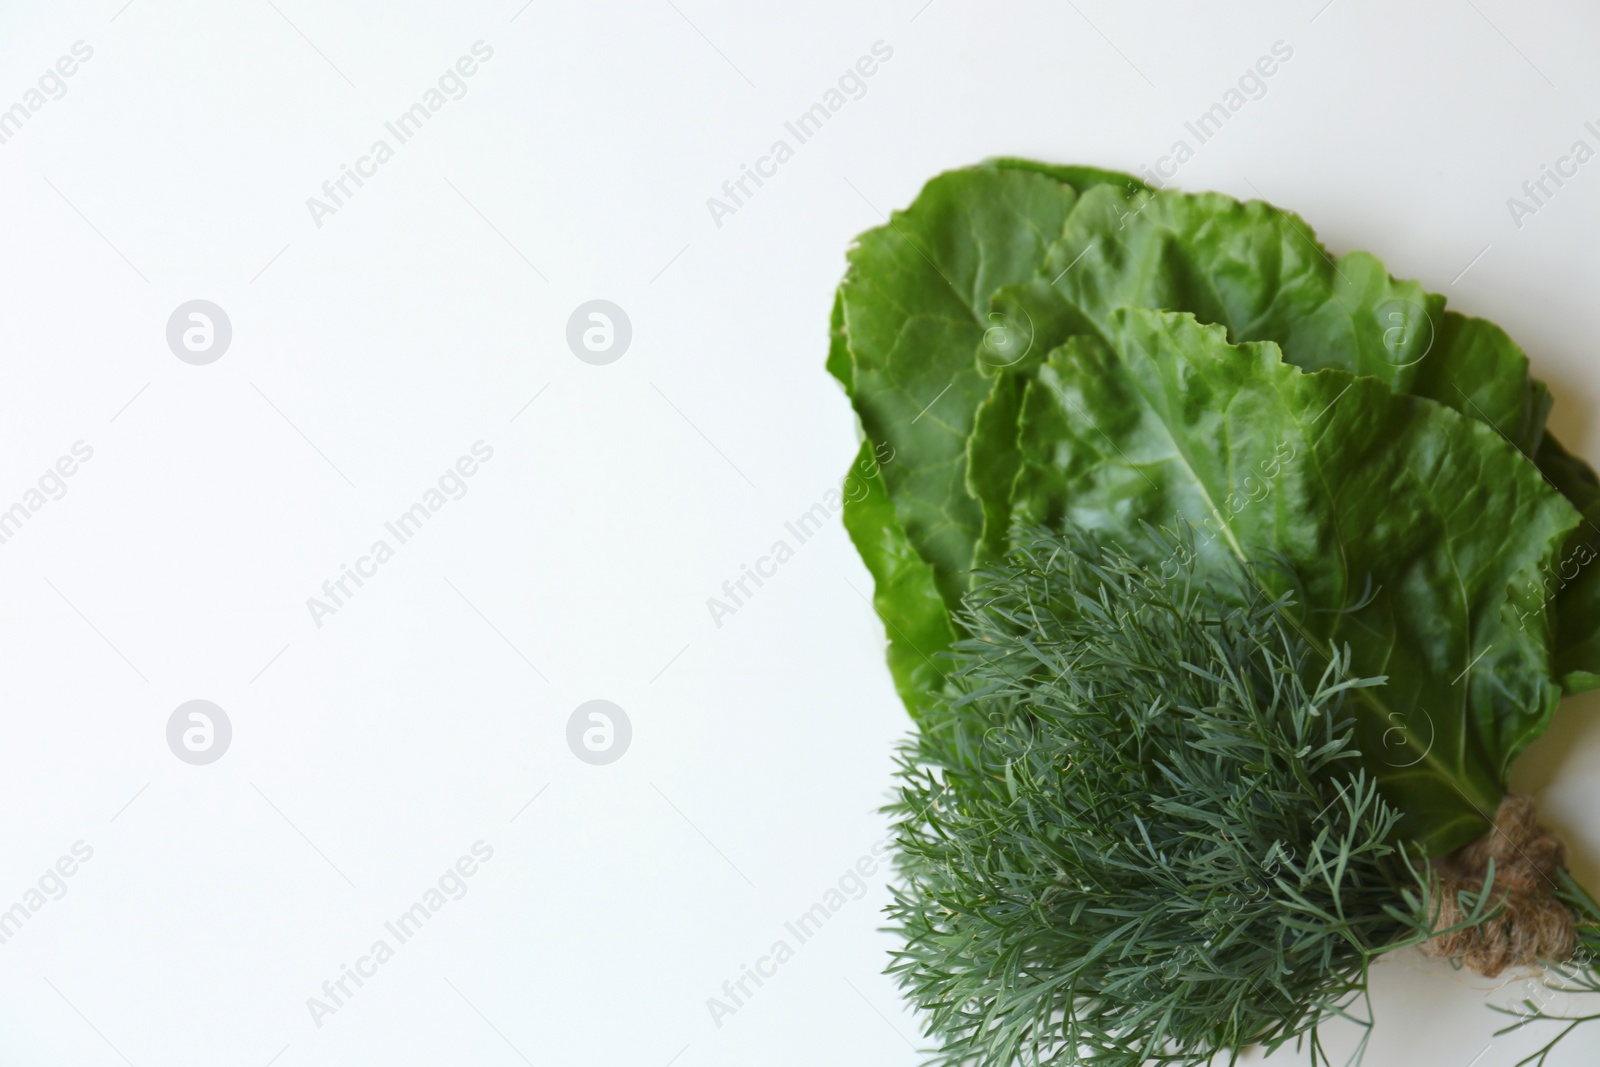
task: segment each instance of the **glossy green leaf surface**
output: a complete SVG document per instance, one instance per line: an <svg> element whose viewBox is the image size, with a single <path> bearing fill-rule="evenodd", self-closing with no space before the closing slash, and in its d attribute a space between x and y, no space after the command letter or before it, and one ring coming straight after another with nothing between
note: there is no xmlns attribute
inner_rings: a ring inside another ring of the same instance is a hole
<svg viewBox="0 0 1600 1067"><path fill-rule="evenodd" d="M1552 436L1545 434L1536 458L1544 476L1577 507L1584 519L1570 537L1560 559L1536 578L1536 585L1556 598L1556 674L1567 691L1573 693L1600 689L1600 562L1600 480L1588 465L1565 450Z"/></svg>
<svg viewBox="0 0 1600 1067"><path fill-rule="evenodd" d="M1121 308L1181 310L1220 327L1234 357L1253 360L1251 342L1275 342L1286 364L1339 386L1369 408L1387 396L1454 418L1451 434L1374 439L1368 459L1374 470L1401 471L1403 461L1458 471L1432 511L1378 508L1390 492L1375 481L1351 481L1372 498L1371 530L1302 560L1295 573L1321 595L1314 620L1339 619L1327 639L1353 642L1376 632L1365 672L1390 674L1388 714L1434 716L1438 702L1461 711L1447 774L1395 767L1386 788L1408 813L1408 829L1436 846L1483 825L1479 807L1492 810L1511 759L1542 730L1553 705L1551 681L1571 692L1600 687L1600 481L1544 431L1551 395L1529 372L1527 356L1494 324L1458 314L1415 282L1395 279L1369 254L1331 255L1299 217L1261 202L1152 189L1127 174L1001 158L931 180L911 206L860 238L834 308L828 366L849 392L866 439L893 452L871 494L846 505L846 524L878 586L873 599L885 623L896 685L914 716L937 697L943 653L960 634L949 613L970 586L972 570L1007 553L1015 519L1049 518L1091 487L1105 496L1120 477L1124 493L1107 513L1133 531L1141 519L1163 523L1198 506L1173 484L1151 492L1139 464L1100 467L1093 486L1074 479L1089 439L1113 438L1134 408L1098 410L1114 388L1062 392L1054 424L1040 407L1047 383L1061 384L1061 361L1106 359ZM1446 502L1506 505L1484 497L1533 479L1549 501L1565 497L1578 512L1564 540L1530 566L1527 554L1544 534L1507 511L1499 542L1460 541L1444 517ZM1466 629L1426 621L1444 595L1419 577L1440 560L1367 557L1397 549L1421 553L1434 536L1496 557L1468 561L1486 585L1456 590ZM1292 514L1283 527L1257 529L1255 539L1207 546L1222 564L1275 559L1294 530L1325 520ZM1413 739L1393 722L1361 739L1377 766ZM1505 486L1480 486L1465 474L1481 444L1502 445L1477 478L1505 480ZM1329 612L1358 601L1369 580L1380 596L1357 611ZM1195 439L1225 456L1250 442ZM1256 433L1256 424L1229 408L1235 432ZM1392 455L1403 439L1423 450L1410 457ZM1059 470L1040 458L1054 447ZM1423 469L1403 468L1419 485ZM1511 574L1510 588L1489 588Z"/></svg>
<svg viewBox="0 0 1600 1067"><path fill-rule="evenodd" d="M1136 551L1143 524L1170 527L1179 516L1197 530L1202 566L1249 569L1274 592L1295 589L1300 627L1324 649L1348 644L1357 673L1388 678L1383 687L1361 693L1357 742L1380 786L1406 816L1402 831L1438 853L1480 835L1499 800L1511 759L1545 728L1560 693L1552 678L1547 600L1529 591L1529 581L1555 558L1580 517L1527 460L1495 431L1437 403L1395 393L1378 379L1330 369L1310 374L1284 362L1274 343L1228 344L1223 327L1202 325L1189 315L1126 308L1107 317L1102 339L1082 334L1051 353L1022 400L1021 464L1012 504L1020 522L1047 524L1067 518ZM1167 561L1148 561L1157 576Z"/></svg>
<svg viewBox="0 0 1600 1067"><path fill-rule="evenodd" d="M1280 345L1288 362L1307 369L1335 368L1379 379L1396 391L1427 397L1492 427L1544 470L1546 477L1592 520L1547 581L1560 602L1557 635L1561 678L1569 692L1600 686L1600 568L1587 565L1600 555L1600 496L1591 471L1543 434L1551 399L1543 383L1530 376L1527 355L1495 324L1444 309L1444 298L1389 276L1379 260L1360 251L1336 258L1320 245L1303 219L1259 201L1241 202L1220 194L1191 194L1106 185L1085 191L1034 281L998 291L991 301L992 335L1010 335L1013 349L1048 350L1084 328L1063 312L1068 307L1097 325L1119 307L1144 307L1191 312L1204 322L1221 324L1232 341L1271 340ZM1004 473L1014 448L1003 412L1014 409L1015 383L1002 381L995 386L994 414L980 422L968 448L973 461ZM979 558L993 558L1005 543L1009 481L1004 477L970 481L987 519ZM1059 300L1040 289L1046 278Z"/></svg>
<svg viewBox="0 0 1600 1067"><path fill-rule="evenodd" d="M1103 185L1084 194L1040 270L1064 303L1097 325L1119 307L1141 307L1191 312L1201 321L1225 326L1231 341L1271 340L1279 344L1290 363L1312 370L1331 367L1377 378L1395 390L1429 397L1492 425L1531 457L1537 450L1549 401L1543 386L1529 376L1527 357L1494 324L1444 311L1444 298L1424 292L1418 283L1392 279L1377 258L1358 252L1336 259L1321 246L1303 220L1260 201L1241 202L1220 194L1148 193ZM990 308L1005 329L1046 352L1067 338L1062 316L1035 282L1029 289L997 292ZM1007 428L992 421L976 450L1003 450ZM1005 487L991 483L981 488L988 497L1003 494Z"/></svg>
<svg viewBox="0 0 1600 1067"><path fill-rule="evenodd" d="M981 167L947 173L929 182L910 209L893 214L887 224L864 233L849 256L850 269L841 288L844 328L852 365L852 398L866 438L891 445L898 458L883 474L898 519L915 550L932 566L945 602L954 608L966 588L974 547L982 527L981 507L965 489L966 442L978 404L990 393L990 381L979 372L974 356L985 330L989 297L997 288L1032 277L1076 199L1075 191L1050 178L1022 170Z"/></svg>
<svg viewBox="0 0 1600 1067"><path fill-rule="evenodd" d="M871 442L864 442L845 487L843 522L874 581L873 605L884 623L888 640L888 660L897 691L912 715L920 713L943 687L945 665L936 658L956 639L949 613L937 587L932 568L915 552L898 521L880 475L886 468L878 463Z"/></svg>
<svg viewBox="0 0 1600 1067"><path fill-rule="evenodd" d="M997 325L987 306L996 289L1034 277L1082 190L1106 182L1131 191L1145 187L1128 175L1096 168L1054 166L1026 160L998 159L935 177L909 208L859 238L832 312L828 368L850 395L865 437L893 450L898 460L883 468L885 498L847 504L845 523L870 570L899 576L889 591L875 594L891 642L890 659L898 689L913 714L932 697L923 686L943 676L926 668L947 650L956 630L947 612L941 628L928 617L921 576L912 580L913 560L921 560L948 609L955 606L966 589L977 542L987 528L1002 543L1008 506L1002 497L993 517L970 486L986 484L1000 472L968 470L968 439L990 394L995 366L975 364L974 355ZM912 644L894 630L908 619L921 637L916 654L900 654ZM995 408L987 412L1014 437L1015 411ZM1021 380L1014 380L1010 400L1020 399Z"/></svg>

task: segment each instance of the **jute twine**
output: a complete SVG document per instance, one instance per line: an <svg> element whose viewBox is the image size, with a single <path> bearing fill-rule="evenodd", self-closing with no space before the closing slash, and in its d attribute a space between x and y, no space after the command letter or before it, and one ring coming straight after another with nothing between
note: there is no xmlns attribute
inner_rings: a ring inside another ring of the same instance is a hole
<svg viewBox="0 0 1600 1067"><path fill-rule="evenodd" d="M1436 863L1438 889L1433 929L1446 929L1461 922L1467 913L1459 895L1482 893L1491 858L1494 869L1490 903L1504 906L1496 917L1477 926L1435 936L1422 944L1422 952L1430 957L1455 959L1478 974L1493 978L1509 968L1563 959L1575 945L1574 915L1555 898L1556 874L1566 861L1564 844L1538 824L1536 807L1528 797L1509 795L1500 803L1491 832Z"/></svg>

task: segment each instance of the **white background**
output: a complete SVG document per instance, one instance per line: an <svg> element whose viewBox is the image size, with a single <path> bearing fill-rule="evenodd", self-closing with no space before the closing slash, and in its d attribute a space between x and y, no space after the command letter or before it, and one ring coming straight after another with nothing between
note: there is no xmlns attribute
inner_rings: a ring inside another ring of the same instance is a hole
<svg viewBox="0 0 1600 1067"><path fill-rule="evenodd" d="M869 579L836 521L718 628L705 602L840 480L857 447L849 405L823 370L828 310L848 242L940 170L1002 153L1131 169L1153 162L1277 40L1294 56L1180 173L1174 184L1267 198L1301 212L1334 250L1364 249L1517 337L1556 392L1555 432L1594 460L1598 161L1518 228L1505 202L1600 119L1599 16L1570 2L1038 3L648 0L577 4L149 0L6 4L0 31L0 109L16 101L80 39L94 55L0 152L0 510L15 502L79 439L95 454L0 551L0 909L11 906L80 839L94 854L0 951L0 1065L107 1065L914 1064L919 1030L887 977L881 873L720 1027L706 1006L881 839L893 744L908 726L884 668ZM1510 1065L1522 1054L1466 981L1402 958L1379 967L1373 1064ZM1596 700L1576 700L1518 772L1576 851L1575 869L1600 886ZM396 157L318 228L305 204L480 39L494 55ZM495 454L437 516L319 629L305 606L479 439ZM495 854L426 928L318 1028L306 1005L479 839ZM759 192L718 226L705 205L879 40L894 56ZM568 715L594 697L617 701L633 721L632 747L610 767L580 763L564 740ZM592 297L616 301L633 322L632 347L608 367L579 362L563 338L570 312ZM232 347L209 367L180 363L164 340L173 308L194 297L216 301L233 321ZM180 763L164 739L173 708L202 697L231 716L233 746L210 767ZM1574 1041L1552 1064L1593 1063L1600 1031Z"/></svg>

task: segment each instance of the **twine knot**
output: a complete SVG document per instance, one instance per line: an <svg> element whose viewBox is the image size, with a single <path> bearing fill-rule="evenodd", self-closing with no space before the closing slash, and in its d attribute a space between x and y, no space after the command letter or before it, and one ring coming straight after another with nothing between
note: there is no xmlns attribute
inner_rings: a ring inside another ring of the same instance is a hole
<svg viewBox="0 0 1600 1067"><path fill-rule="evenodd" d="M1537 811L1531 799L1509 794L1501 803L1490 832L1436 863L1437 889L1433 929L1447 929L1462 922L1469 910L1459 898L1464 892L1475 897L1483 892L1491 859L1494 867L1490 904L1501 909L1495 917L1476 926L1436 935L1420 946L1425 956L1455 959L1481 976L1497 977L1504 969L1563 959L1575 945L1574 915L1555 897L1556 873L1565 863L1565 845L1537 823Z"/></svg>

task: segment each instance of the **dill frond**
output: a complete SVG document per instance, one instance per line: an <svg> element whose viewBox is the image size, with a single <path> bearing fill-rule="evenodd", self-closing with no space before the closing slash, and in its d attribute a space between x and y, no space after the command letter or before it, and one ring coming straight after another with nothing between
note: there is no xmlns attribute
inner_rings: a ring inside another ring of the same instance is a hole
<svg viewBox="0 0 1600 1067"><path fill-rule="evenodd" d="M888 913L904 942L889 967L926 1018L938 1065L1084 1064L1099 1067L1207 1063L1215 1054L1259 1044L1270 1051L1296 1039L1325 1061L1316 1027L1333 1016L1354 1017L1375 955L1426 936L1431 879L1391 837L1399 815L1378 793L1351 744L1350 690L1382 681L1350 677L1348 659L1313 652L1284 621L1283 606L1248 589L1201 586L1180 561L1193 556L1184 536L1171 539L1171 564L1153 573L1080 531L1028 533L1004 564L985 574L969 598L947 705L930 711L900 753L895 815L899 881Z"/></svg>

